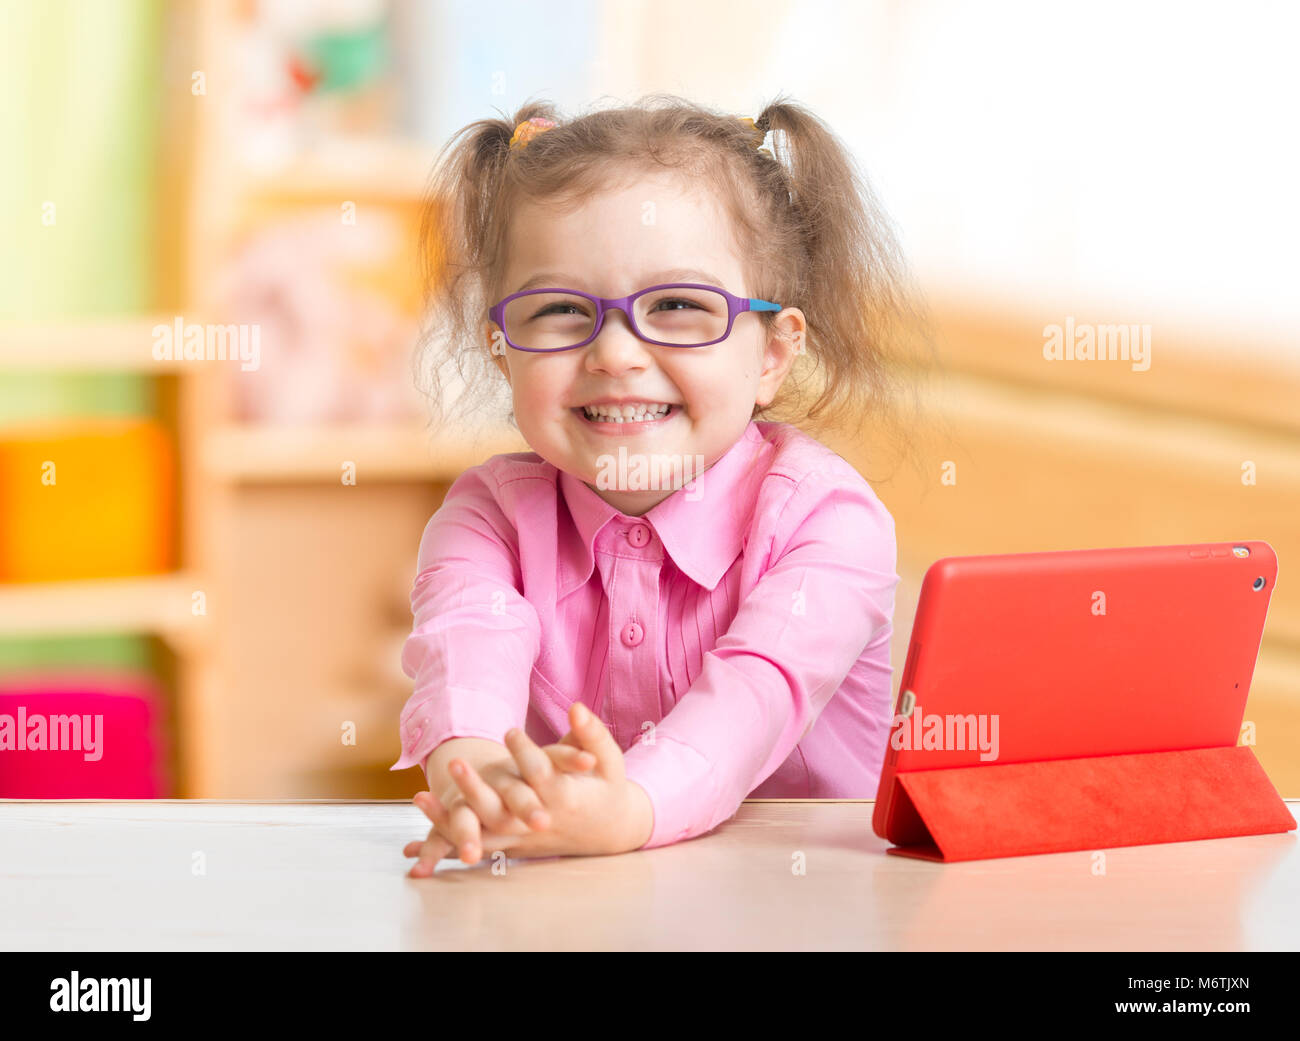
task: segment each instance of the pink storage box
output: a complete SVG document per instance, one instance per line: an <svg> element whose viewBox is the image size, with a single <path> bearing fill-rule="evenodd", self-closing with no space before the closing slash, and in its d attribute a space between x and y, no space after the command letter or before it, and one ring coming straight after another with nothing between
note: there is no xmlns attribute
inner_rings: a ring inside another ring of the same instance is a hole
<svg viewBox="0 0 1300 1041"><path fill-rule="evenodd" d="M166 798L169 792L163 731L164 704L158 685L148 674L112 672L54 672L44 670L0 677L0 798ZM44 730L44 750L30 747Z"/></svg>

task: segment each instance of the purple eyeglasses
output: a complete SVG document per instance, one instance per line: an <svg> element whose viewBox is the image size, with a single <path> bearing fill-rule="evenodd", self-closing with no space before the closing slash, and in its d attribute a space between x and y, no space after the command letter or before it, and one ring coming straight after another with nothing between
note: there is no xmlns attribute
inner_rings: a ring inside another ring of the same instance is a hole
<svg viewBox="0 0 1300 1041"><path fill-rule="evenodd" d="M575 349L591 342L600 333L606 313L613 308L623 311L634 333L642 340L656 345L686 348L708 346L728 338L737 315L747 311L780 311L782 305L756 298L738 297L717 286L689 283L670 283L652 286L622 298L603 298L571 289L553 288L531 289L510 295L489 308L489 318L499 327L508 346L530 353L548 353Z"/></svg>

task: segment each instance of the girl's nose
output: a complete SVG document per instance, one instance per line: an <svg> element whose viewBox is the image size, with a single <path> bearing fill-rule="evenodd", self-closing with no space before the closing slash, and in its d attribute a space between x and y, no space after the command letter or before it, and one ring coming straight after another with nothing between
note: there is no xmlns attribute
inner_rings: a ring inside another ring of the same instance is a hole
<svg viewBox="0 0 1300 1041"><path fill-rule="evenodd" d="M586 348L586 366L591 371L617 375L625 371L645 368L650 361L649 346L634 333L625 312L612 309L606 312L600 333Z"/></svg>

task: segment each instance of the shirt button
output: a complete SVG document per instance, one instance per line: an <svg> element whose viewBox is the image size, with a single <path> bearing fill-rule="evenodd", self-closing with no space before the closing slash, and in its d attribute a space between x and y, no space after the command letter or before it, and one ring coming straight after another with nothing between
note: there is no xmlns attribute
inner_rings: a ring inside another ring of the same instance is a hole
<svg viewBox="0 0 1300 1041"><path fill-rule="evenodd" d="M643 524L636 524L630 528L627 534L627 538L631 545L637 548L643 547L649 543L651 534L649 528Z"/></svg>
<svg viewBox="0 0 1300 1041"><path fill-rule="evenodd" d="M635 647L641 643L644 635L642 626L638 623L632 620L623 628L621 636L624 644L630 647Z"/></svg>

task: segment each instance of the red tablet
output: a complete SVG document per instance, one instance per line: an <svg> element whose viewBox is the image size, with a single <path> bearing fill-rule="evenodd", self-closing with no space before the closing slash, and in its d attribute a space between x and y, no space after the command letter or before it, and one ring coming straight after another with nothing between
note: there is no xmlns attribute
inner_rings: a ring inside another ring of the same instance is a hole
<svg viewBox="0 0 1300 1041"><path fill-rule="evenodd" d="M908 771L1236 746L1277 569L1276 553L1262 540L1207 544L1103 549L943 558L932 565L924 577L873 815L875 833L900 847L924 841L925 827L906 798L898 798L899 775Z"/></svg>

